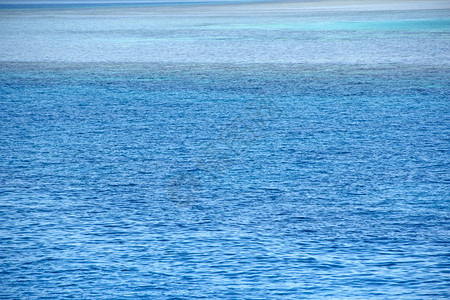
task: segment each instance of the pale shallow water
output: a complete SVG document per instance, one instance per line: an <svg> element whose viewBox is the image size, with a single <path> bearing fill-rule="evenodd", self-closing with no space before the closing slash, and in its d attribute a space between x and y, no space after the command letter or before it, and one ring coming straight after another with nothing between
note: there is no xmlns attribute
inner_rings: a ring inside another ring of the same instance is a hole
<svg viewBox="0 0 450 300"><path fill-rule="evenodd" d="M358 299L448 299L449 289L449 83L447 11L417 11L352 13L304 12L300 15L252 15L245 19L215 14L180 17L159 14L112 17L89 10L17 12L2 15L0 37L0 297L5 298L130 298L185 299L194 298L257 299L351 298Z"/></svg>
<svg viewBox="0 0 450 300"><path fill-rule="evenodd" d="M214 8L204 9L199 13L179 8L172 11L139 8L133 9L108 9L48 10L0 10L1 43L0 48L0 61L123 62L240 63L358 63L377 64L400 63L431 65L449 64L450 32L449 10L429 10L358 12L296 10L284 12L239 13L239 9L214 12Z"/></svg>

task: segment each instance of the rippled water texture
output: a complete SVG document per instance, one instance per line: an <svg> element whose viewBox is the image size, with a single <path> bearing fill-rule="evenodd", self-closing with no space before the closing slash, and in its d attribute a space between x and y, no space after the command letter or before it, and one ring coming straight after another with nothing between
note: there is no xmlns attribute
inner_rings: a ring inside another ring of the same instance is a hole
<svg viewBox="0 0 450 300"><path fill-rule="evenodd" d="M428 10L361 12L293 11L275 14L255 13L243 18L235 14L215 13L213 8L199 14L106 9L0 11L0 298L23 299L72 297L78 299L116 298L177 299L197 298L258 299L351 298L360 299L449 299L449 132L449 10Z"/></svg>

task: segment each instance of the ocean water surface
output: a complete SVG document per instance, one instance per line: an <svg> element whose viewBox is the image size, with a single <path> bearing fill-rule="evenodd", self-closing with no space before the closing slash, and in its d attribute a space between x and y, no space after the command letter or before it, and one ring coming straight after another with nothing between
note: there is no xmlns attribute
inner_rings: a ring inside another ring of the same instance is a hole
<svg viewBox="0 0 450 300"><path fill-rule="evenodd" d="M219 299L448 299L450 284L449 222L450 218L449 167L450 110L449 10L393 10L389 11L315 10L264 10L263 4L251 4L244 13L240 5L160 8L10 9L0 11L0 298L11 299L65 298L108 299Z"/></svg>

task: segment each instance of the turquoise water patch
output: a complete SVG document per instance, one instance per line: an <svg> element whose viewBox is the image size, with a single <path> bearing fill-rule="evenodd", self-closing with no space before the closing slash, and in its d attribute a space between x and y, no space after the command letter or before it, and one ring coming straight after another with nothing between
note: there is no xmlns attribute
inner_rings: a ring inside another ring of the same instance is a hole
<svg viewBox="0 0 450 300"><path fill-rule="evenodd" d="M269 30L285 30L322 31L345 30L359 30L382 31L446 31L450 30L450 19L430 19L428 20L407 20L385 21L355 22L310 22L288 23L269 23L233 24L215 25L207 27L210 29L246 29Z"/></svg>

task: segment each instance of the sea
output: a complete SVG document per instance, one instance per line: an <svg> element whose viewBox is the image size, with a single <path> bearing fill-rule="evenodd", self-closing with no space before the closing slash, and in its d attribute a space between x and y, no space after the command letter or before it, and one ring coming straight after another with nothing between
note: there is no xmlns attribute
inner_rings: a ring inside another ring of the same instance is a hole
<svg viewBox="0 0 450 300"><path fill-rule="evenodd" d="M450 299L450 9L397 7L331 6L316 2L314 7L267 3L180 3L141 5L13 6L2 5L0 12L0 299Z"/></svg>

